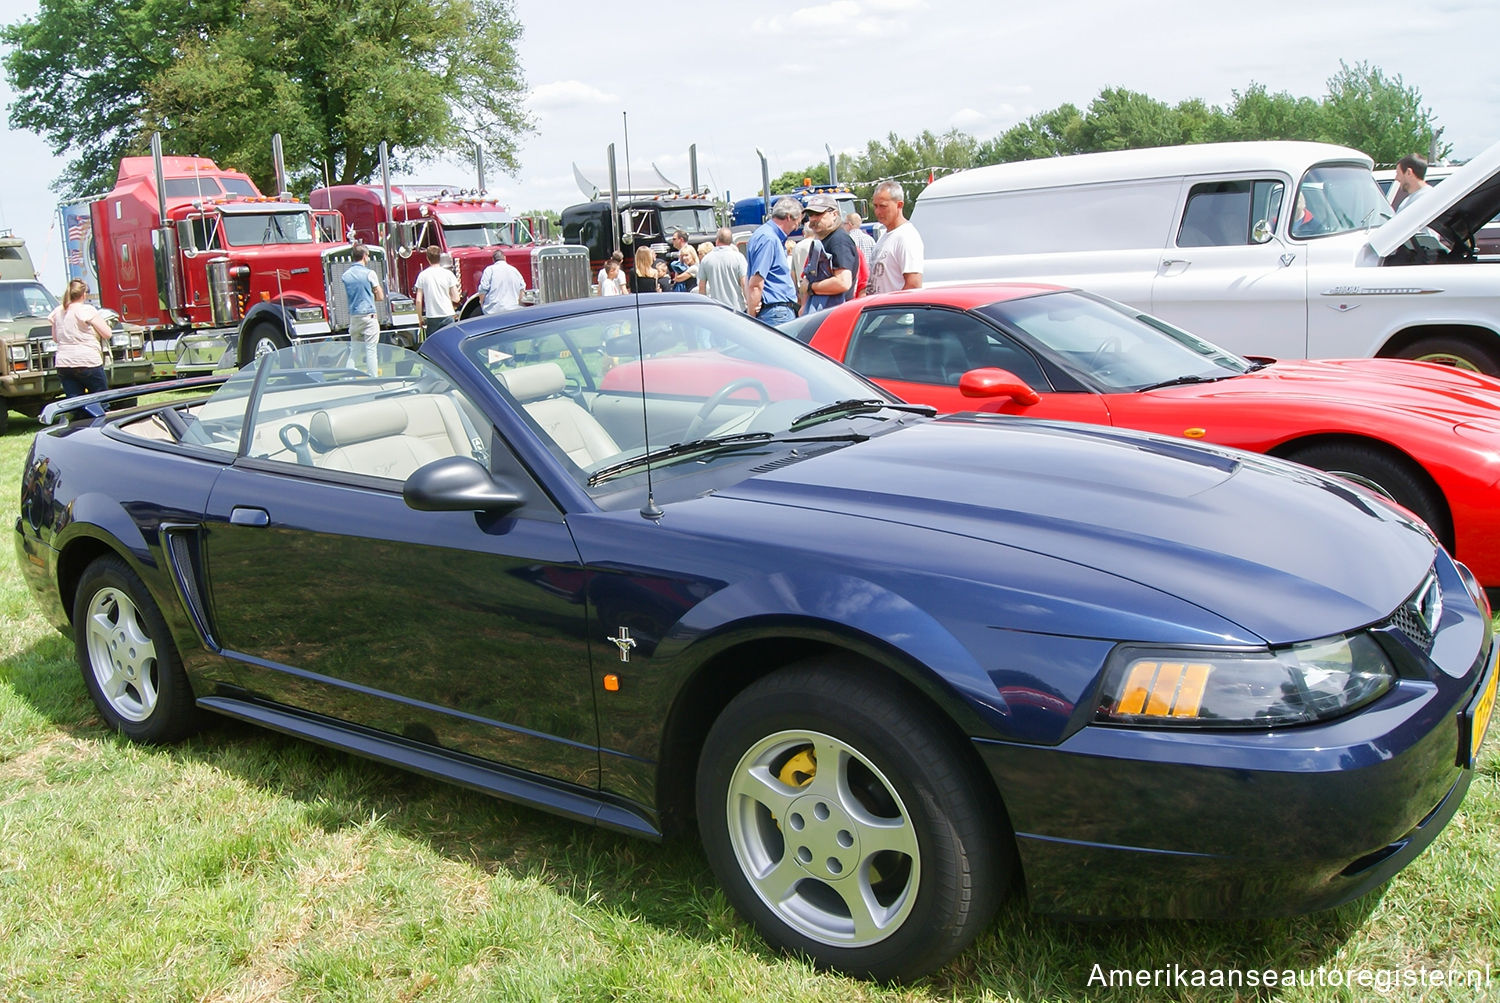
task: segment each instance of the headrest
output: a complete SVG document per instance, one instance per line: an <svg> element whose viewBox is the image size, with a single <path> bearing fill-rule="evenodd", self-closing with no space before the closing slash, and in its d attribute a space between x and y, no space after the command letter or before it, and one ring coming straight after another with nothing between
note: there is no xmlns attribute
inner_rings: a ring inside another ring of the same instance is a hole
<svg viewBox="0 0 1500 1003"><path fill-rule="evenodd" d="M525 403L561 393L565 386L565 376L561 367L555 363L547 362L504 371L499 374L505 387L518 401Z"/></svg>
<svg viewBox="0 0 1500 1003"><path fill-rule="evenodd" d="M373 401L328 411L318 411L313 415L309 424L309 436L318 447L324 450L401 434L406 429L407 415L399 405L392 402Z"/></svg>

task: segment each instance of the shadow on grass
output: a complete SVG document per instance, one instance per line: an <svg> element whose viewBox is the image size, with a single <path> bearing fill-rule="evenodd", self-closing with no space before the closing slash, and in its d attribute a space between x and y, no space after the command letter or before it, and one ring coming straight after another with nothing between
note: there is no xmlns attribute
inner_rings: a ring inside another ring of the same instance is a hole
<svg viewBox="0 0 1500 1003"><path fill-rule="evenodd" d="M538 881L584 908L603 909L706 944L727 940L755 944L764 960L778 955L733 931L747 928L731 913L695 840L683 837L658 845L560 818L229 719L211 718L205 732L177 746L157 748L157 754L230 773L258 789L299 802L309 822L331 832L365 826L376 816L389 831L423 843L449 859L489 872ZM1380 902L1379 890L1345 906L1308 916L1262 921L1169 921L1071 922L1031 914L1021 896L1013 896L973 948L914 988L963 999L1002 993L1021 999L1140 999L1182 995L1172 990L1111 989L1099 980L1112 970L1313 970L1328 963ZM67 639L55 634L0 667L0 677L58 728L76 738L99 740L106 732L84 689ZM1272 998L1276 991L1242 990L1237 999Z"/></svg>

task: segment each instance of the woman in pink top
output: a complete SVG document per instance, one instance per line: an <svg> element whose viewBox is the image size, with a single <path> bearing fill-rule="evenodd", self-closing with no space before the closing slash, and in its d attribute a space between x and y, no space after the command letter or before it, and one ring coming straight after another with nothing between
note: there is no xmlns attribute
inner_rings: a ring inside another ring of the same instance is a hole
<svg viewBox="0 0 1500 1003"><path fill-rule="evenodd" d="M83 280L74 279L68 283L63 303L49 315L54 340L57 346L55 361L65 398L106 390L108 386L104 365L103 346L110 344L111 332L102 312L86 301L88 290ZM86 411L97 418L104 413L104 407L91 404Z"/></svg>

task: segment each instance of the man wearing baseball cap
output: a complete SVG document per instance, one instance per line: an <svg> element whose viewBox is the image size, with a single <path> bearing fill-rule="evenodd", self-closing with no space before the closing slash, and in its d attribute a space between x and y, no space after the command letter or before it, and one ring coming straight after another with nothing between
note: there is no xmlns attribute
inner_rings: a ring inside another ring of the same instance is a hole
<svg viewBox="0 0 1500 1003"><path fill-rule="evenodd" d="M804 315L820 311L844 302L853 295L854 278L858 270L858 251L851 237L842 227L842 216L834 197L824 194L815 194L808 197L804 205L804 229L820 242L810 253L802 277L808 297Z"/></svg>

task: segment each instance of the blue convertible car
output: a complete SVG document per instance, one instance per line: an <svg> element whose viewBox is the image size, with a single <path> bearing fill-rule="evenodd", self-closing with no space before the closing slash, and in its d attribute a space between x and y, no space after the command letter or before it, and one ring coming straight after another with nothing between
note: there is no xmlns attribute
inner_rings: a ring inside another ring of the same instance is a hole
<svg viewBox="0 0 1500 1003"><path fill-rule="evenodd" d="M303 345L264 355L206 396L66 422L39 433L25 469L16 543L31 588L53 622L74 637L83 678L107 723L140 742L175 740L216 712L614 829L654 838L694 820L725 894L771 943L832 967L881 979L911 977L945 963L974 938L1009 890L1025 891L1033 908L1072 915L1213 917L1322 909L1378 886L1414 858L1460 807L1494 701L1497 669L1485 594L1408 514L1345 482L1265 457L1110 429L966 414L934 419L773 330L693 295L556 304L471 320L442 331L415 353L384 347L373 373L350 363L346 344Z"/></svg>

